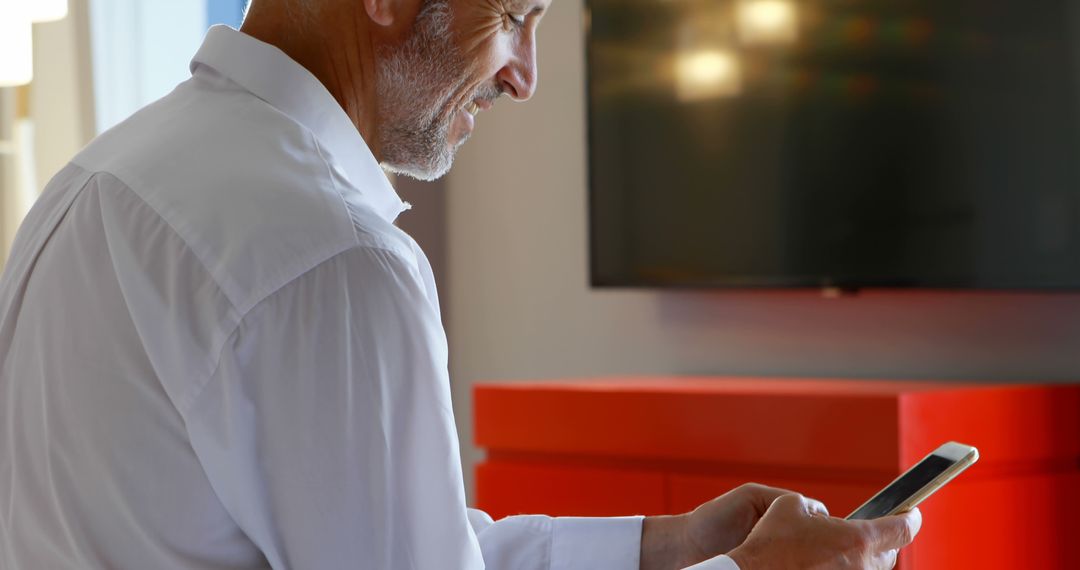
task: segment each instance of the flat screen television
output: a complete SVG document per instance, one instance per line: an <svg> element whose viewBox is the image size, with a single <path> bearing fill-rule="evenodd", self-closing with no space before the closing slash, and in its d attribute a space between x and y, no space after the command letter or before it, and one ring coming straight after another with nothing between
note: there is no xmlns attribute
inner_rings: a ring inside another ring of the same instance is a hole
<svg viewBox="0 0 1080 570"><path fill-rule="evenodd" d="M587 72L591 279L595 286L1045 289L1080 290L1080 3L1075 0L587 0Z"/></svg>

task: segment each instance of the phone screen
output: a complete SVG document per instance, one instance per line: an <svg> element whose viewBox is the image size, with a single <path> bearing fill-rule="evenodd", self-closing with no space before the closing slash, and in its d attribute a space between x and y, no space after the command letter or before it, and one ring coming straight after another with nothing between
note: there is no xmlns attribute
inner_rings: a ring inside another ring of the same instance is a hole
<svg viewBox="0 0 1080 570"><path fill-rule="evenodd" d="M848 519L875 519L886 515L932 481L956 462L937 455L930 455L907 472L900 478L884 489L866 504L850 515Z"/></svg>

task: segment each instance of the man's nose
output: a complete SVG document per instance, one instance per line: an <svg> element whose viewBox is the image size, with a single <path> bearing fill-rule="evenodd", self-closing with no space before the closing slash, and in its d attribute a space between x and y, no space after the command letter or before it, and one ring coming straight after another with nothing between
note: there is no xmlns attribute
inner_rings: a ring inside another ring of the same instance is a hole
<svg viewBox="0 0 1080 570"><path fill-rule="evenodd" d="M500 70L497 77L501 90L517 101L526 101L532 97L535 92L538 80L536 63L535 46L532 41L520 51L518 56Z"/></svg>

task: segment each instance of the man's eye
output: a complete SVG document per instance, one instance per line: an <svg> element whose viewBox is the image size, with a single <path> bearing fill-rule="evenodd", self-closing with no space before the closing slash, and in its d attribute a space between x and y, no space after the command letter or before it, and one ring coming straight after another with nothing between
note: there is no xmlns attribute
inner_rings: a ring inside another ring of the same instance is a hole
<svg viewBox="0 0 1080 570"><path fill-rule="evenodd" d="M526 15L508 14L510 19L516 26L521 27L525 26L526 20Z"/></svg>

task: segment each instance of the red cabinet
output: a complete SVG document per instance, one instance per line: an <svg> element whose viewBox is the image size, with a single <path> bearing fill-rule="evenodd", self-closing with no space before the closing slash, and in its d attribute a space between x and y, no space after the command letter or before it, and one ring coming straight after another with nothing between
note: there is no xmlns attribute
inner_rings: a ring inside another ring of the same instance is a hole
<svg viewBox="0 0 1080 570"><path fill-rule="evenodd" d="M981 454L980 462L923 505L925 524L918 540L901 558L903 570L971 568L1080 568L1080 553L1073 554L1080 530L1080 386L994 385L860 380L796 380L737 378L621 378L613 379L481 384L475 390L476 438L488 457L477 469L477 505L497 517L518 513L597 516L683 512L747 480L794 489L824 501L835 515L844 516L906 468L947 440L975 444Z"/></svg>

